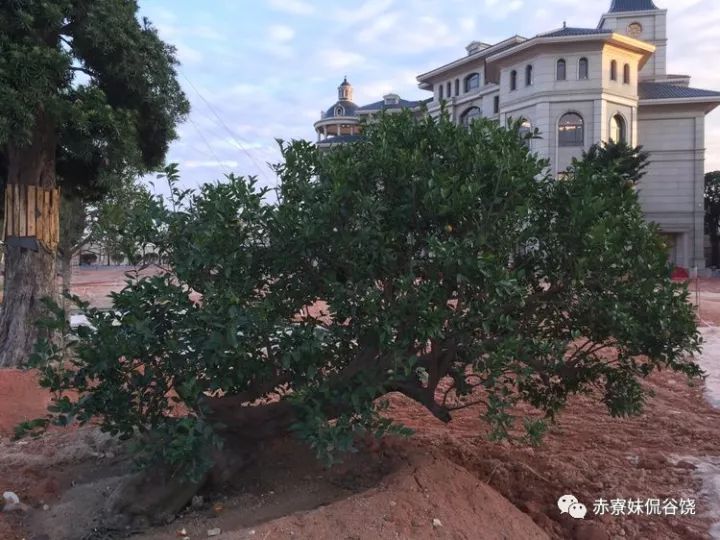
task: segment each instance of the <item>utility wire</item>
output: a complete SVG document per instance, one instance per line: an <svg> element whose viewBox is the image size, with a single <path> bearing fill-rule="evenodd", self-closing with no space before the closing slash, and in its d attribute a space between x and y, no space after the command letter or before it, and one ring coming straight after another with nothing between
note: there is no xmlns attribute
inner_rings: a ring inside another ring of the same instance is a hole
<svg viewBox="0 0 720 540"><path fill-rule="evenodd" d="M207 139L202 131L199 127L193 120L189 114L188 119L191 124L197 132L210 152L211 156L217 163L219 168L224 169L225 174L233 172L229 168L224 166L222 161L214 150L212 146Z"/></svg>
<svg viewBox="0 0 720 540"><path fill-rule="evenodd" d="M263 167L258 162L254 157L237 139L242 137L238 137L227 125L211 104L185 74L181 70L180 72L183 77L206 105L221 127L229 134L231 139L238 148L247 155L247 156L257 168L260 173L266 180L271 181Z"/></svg>

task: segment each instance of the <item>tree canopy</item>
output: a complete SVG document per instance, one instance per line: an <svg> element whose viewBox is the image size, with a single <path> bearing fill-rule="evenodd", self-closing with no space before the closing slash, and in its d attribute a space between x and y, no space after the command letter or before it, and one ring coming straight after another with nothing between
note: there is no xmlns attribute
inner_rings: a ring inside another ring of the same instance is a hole
<svg viewBox="0 0 720 540"><path fill-rule="evenodd" d="M177 81L175 49L162 41L148 20L138 20L138 4L132 0L10 0L0 3L0 184L11 216L6 216L6 250L3 312L0 318L0 367L24 364L36 338L35 323L42 313L41 298L55 294L55 260L59 237L60 187L66 198L98 199L117 178L153 170L163 165L170 142L176 137L175 127L188 112L189 104Z"/></svg>
<svg viewBox="0 0 720 540"><path fill-rule="evenodd" d="M0 5L0 146L10 143L20 145L29 143L38 121L38 112L42 111L58 129L57 166L59 183L66 189L75 190L92 186L102 171L125 170L128 166L144 171L162 166L170 143L176 137L175 126L188 112L189 106L176 78L175 49L160 40L155 29L148 20L137 21L138 2L125 0L11 0Z"/></svg>
<svg viewBox="0 0 720 540"><path fill-rule="evenodd" d="M403 430L384 413L382 396L399 391L447 423L455 411L473 404L488 421L492 438L517 436L514 405L523 400L551 420L575 393L598 394L613 415L637 414L646 400L641 379L661 367L695 376L701 372L690 356L698 350L699 340L686 286L671 282L667 253L655 228L644 220L633 184L638 171L621 166L639 150L623 147L621 164L613 157L620 148L599 147L574 163L561 182L547 175L547 163L536 158L522 142L518 124L505 129L485 119L460 128L444 117L438 120L401 115L386 116L367 126L362 141L324 153L306 141L283 143L276 203L253 180L234 176L193 193L175 189L172 204L159 199L135 220L137 238L156 245L172 272L131 281L114 299L113 311L86 310L92 327L78 329L71 348L65 352L46 342L35 357L45 368L45 384L56 390L80 391L81 399L60 398L55 421L98 419L105 430L131 439L141 432L141 457L198 471L209 466L208 445L231 436L250 446L263 438L293 431L327 460L353 447L357 434ZM535 439L543 430L542 420L524 418L525 436ZM187 408L181 420L167 414L177 401ZM71 363L54 361L69 353Z"/></svg>

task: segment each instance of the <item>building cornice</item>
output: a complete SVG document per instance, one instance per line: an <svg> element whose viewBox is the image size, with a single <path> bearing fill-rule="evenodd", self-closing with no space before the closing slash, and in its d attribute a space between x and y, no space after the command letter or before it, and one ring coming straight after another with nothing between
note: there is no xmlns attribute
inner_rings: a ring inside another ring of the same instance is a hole
<svg viewBox="0 0 720 540"><path fill-rule="evenodd" d="M330 118L322 119L314 123L314 128L336 125L346 125L351 124L356 125L360 124L360 120L356 117L352 116L345 116L341 117L334 117Z"/></svg>
<svg viewBox="0 0 720 540"><path fill-rule="evenodd" d="M434 78L456 68L461 67L469 63L484 59L495 52L513 43L520 44L528 40L520 35L515 35L509 38L480 51L461 58L430 71L417 76L417 79L420 84L420 88L427 89L426 87L429 83L428 80Z"/></svg>
<svg viewBox="0 0 720 540"><path fill-rule="evenodd" d="M602 33L577 36L537 36L509 49L497 53L486 58L486 63L494 63L540 45L594 42L595 41L617 45L627 49L633 50L648 57L655 52L656 47L649 43L616 33Z"/></svg>
<svg viewBox="0 0 720 540"><path fill-rule="evenodd" d="M511 100L507 100L502 104L501 111L506 111L513 110L544 103L559 103L583 101L590 101L603 100L633 106L638 103L638 95L633 95L621 94L612 92L606 88L598 89L593 90L583 89L572 90L561 92L551 90L542 92L538 92L526 97L521 97Z"/></svg>

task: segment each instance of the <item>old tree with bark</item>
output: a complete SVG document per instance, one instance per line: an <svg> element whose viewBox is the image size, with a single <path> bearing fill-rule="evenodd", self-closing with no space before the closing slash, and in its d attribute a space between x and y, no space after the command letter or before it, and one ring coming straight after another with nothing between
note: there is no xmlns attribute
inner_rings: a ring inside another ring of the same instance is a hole
<svg viewBox="0 0 720 540"><path fill-rule="evenodd" d="M172 205L161 200L135 219L137 239L157 245L172 272L138 280L114 297L114 311L86 311L93 328L80 328L68 351L45 344L35 358L45 369L45 384L57 391L74 390L82 396L78 401L66 396L56 402L55 422L98 420L108 432L133 440L140 464L158 464L116 499L116 510L161 518L177 510L210 477L228 467L227 456L250 456L263 440L294 433L329 462L355 445L358 437L404 431L385 412L383 396L396 391L419 403L443 423L452 421L454 411L471 405L488 420L491 438L520 437L535 441L573 393L594 393L614 415L638 414L645 401L641 379L660 367L699 376L691 357L700 344L686 286L671 282L666 250L654 227L644 221L634 186L644 159L637 149L613 145L597 148L572 165L563 181L554 180L521 138L518 125L505 129L484 119L462 128L447 120L417 119L405 114L389 116L366 127L364 140L323 154L308 142L281 143L284 161L277 169L281 181L274 198L251 179L232 177L194 193L175 190ZM539 409L533 419L514 418L512 407L522 400ZM168 414L178 401L183 404L181 416ZM56 361L70 354L71 364Z"/></svg>
<svg viewBox="0 0 720 540"><path fill-rule="evenodd" d="M5 196L4 214L6 255L3 310L0 319L0 366L17 366L27 359L36 339L36 322L42 315L42 298L54 295L55 266L59 236L60 188L67 198L97 199L115 175L161 167L178 121L188 112L188 103L176 80L174 49L162 42L148 21L137 21L137 2L129 0L10 0L0 3L0 178Z"/></svg>

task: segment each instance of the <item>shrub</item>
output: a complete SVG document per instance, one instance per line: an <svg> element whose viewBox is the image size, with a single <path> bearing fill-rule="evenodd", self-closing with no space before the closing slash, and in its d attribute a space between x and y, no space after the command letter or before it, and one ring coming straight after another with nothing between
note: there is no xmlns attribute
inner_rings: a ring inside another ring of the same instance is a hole
<svg viewBox="0 0 720 540"><path fill-rule="evenodd" d="M696 376L701 372L689 357L700 345L686 287L670 281L667 254L654 227L644 220L634 188L644 159L638 149L598 148L573 164L561 182L549 177L547 163L536 158L520 140L518 124L506 129L484 119L460 128L445 118L417 120L405 114L385 117L367 127L362 141L323 154L306 141L280 142L284 163L276 168L281 182L276 190L259 187L255 179L229 176L225 182L205 185L197 193L178 189L176 169L168 169L173 200L158 199L131 220L138 245L150 245L173 272L131 280L114 298L111 312L84 308L92 327L78 328L67 352L45 342L35 360L45 366L44 384L56 391L79 390L80 399L61 398L56 404L55 422L99 420L110 433L140 441L139 456L200 474L211 464L208 447L232 436L251 448L261 439L293 431L327 460L352 448L358 434L404 430L383 413L383 396L397 391L419 403L438 419L449 423L455 410L475 403L487 419L494 439L514 434L513 405L525 400L552 419L572 394L597 391L613 416L640 412L646 395L639 381L660 367ZM543 433L543 424L529 418L523 423L532 439ZM168 413L178 402L188 411L179 419ZM69 352L70 362L56 361Z"/></svg>

